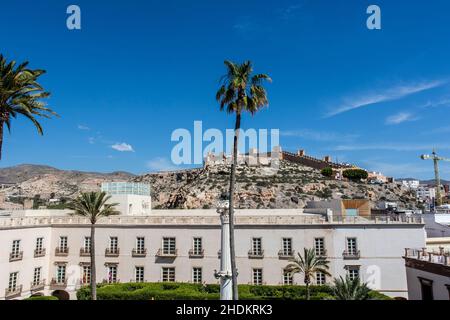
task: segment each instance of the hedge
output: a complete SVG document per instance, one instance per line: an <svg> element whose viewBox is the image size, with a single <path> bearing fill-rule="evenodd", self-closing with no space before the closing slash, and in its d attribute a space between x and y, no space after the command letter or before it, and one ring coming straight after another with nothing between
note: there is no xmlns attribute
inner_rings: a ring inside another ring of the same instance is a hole
<svg viewBox="0 0 450 320"><path fill-rule="evenodd" d="M110 284L98 285L97 296L99 300L199 300L218 300L220 297L220 289L219 285L213 284L205 285L199 284L177 283L125 283L121 284ZM290 285L288 286L265 286L239 285L239 298L242 300L304 300L306 296L306 287ZM329 286L310 286L311 300L333 299L332 290ZM82 300L90 300L90 287L86 286L77 291L77 299ZM376 292L372 292L371 299L389 299L388 297Z"/></svg>
<svg viewBox="0 0 450 320"><path fill-rule="evenodd" d="M57 297L53 296L32 296L30 297L23 300L60 300Z"/></svg>

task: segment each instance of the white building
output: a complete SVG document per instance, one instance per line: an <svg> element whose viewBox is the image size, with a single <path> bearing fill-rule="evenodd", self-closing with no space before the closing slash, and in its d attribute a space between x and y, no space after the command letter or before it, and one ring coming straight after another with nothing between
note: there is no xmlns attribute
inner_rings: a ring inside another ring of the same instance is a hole
<svg viewBox="0 0 450 320"><path fill-rule="evenodd" d="M348 217L305 213L300 209L257 209L251 210L236 210L236 252L240 283L277 285L282 284L303 284L300 274L291 279L284 271L290 257L306 248L315 248L317 254L326 255L330 261L330 272L333 277L343 276L360 277L374 289L391 296L407 297L407 288L405 268L402 257L405 247L425 247L424 223L420 217L373 218L360 216ZM216 210L152 210L143 215L134 211L123 211L121 215L101 219L98 223L96 232L97 278L99 282L149 282L168 281L218 283L213 273L220 268L220 218ZM0 242L4 249L0 253L0 299L24 298L34 294L52 294L62 297L75 297L76 289L89 282L90 269L89 256L90 240L89 221L82 217L68 215L69 211L55 210L28 210L21 212L12 212L11 216L0 217ZM317 273L314 283L319 284L330 283L333 279ZM126 210L130 207L127 199L126 205L121 204L120 208Z"/></svg>
<svg viewBox="0 0 450 320"><path fill-rule="evenodd" d="M425 249L406 249L404 258L406 266L408 289L409 298L413 300L450 300L450 253L442 248L438 251L430 252Z"/></svg>
<svg viewBox="0 0 450 320"><path fill-rule="evenodd" d="M420 181L418 180L401 180L402 185L407 188L409 189L416 190L418 187L419 189Z"/></svg>
<svg viewBox="0 0 450 320"><path fill-rule="evenodd" d="M417 188L416 193L416 195L418 200L426 202L435 199L436 195L436 188L434 187L430 187L425 185L421 185Z"/></svg>

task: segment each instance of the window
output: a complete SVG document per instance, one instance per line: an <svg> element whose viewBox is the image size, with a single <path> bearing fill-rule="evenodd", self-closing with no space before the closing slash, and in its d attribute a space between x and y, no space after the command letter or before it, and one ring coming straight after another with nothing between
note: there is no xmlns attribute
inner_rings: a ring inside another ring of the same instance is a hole
<svg viewBox="0 0 450 320"><path fill-rule="evenodd" d="M359 278L360 276L360 267L358 266L347 266L347 272L350 279L350 280L354 280L355 278Z"/></svg>
<svg viewBox="0 0 450 320"><path fill-rule="evenodd" d="M283 285L292 285L293 283L293 275L289 272L286 270L284 270L283 273Z"/></svg>
<svg viewBox="0 0 450 320"><path fill-rule="evenodd" d="M357 255L357 239L355 238L347 238L347 247L346 249L348 254L351 255Z"/></svg>
<svg viewBox="0 0 450 320"><path fill-rule="evenodd" d="M144 267L142 266L136 266L135 269L135 282L144 282Z"/></svg>
<svg viewBox="0 0 450 320"><path fill-rule="evenodd" d="M9 278L8 290L11 291L15 291L17 288L18 272L12 272L14 273L10 273Z"/></svg>
<svg viewBox="0 0 450 320"><path fill-rule="evenodd" d="M175 282L175 268L173 267L163 267L162 270L162 281L165 282Z"/></svg>
<svg viewBox="0 0 450 320"><path fill-rule="evenodd" d="M259 268L255 268L254 270L253 268L253 278L252 276L253 281L253 285L262 285L263 279L263 270Z"/></svg>
<svg viewBox="0 0 450 320"><path fill-rule="evenodd" d="M59 248L60 252L66 252L67 250L68 239L67 236L60 236L59 241Z"/></svg>
<svg viewBox="0 0 450 320"><path fill-rule="evenodd" d="M319 285L325 285L326 283L326 276L325 274L321 272L317 272L316 275L316 284Z"/></svg>
<svg viewBox="0 0 450 320"><path fill-rule="evenodd" d="M12 258L18 258L20 255L20 240L14 240L12 244L11 257Z"/></svg>
<svg viewBox="0 0 450 320"><path fill-rule="evenodd" d="M35 269L34 267L33 281L33 285L36 286L40 284L41 280L42 268L40 267L36 267Z"/></svg>
<svg viewBox="0 0 450 320"><path fill-rule="evenodd" d="M287 256L292 255L292 239L290 238L283 238L282 241L282 249L283 255Z"/></svg>
<svg viewBox="0 0 450 320"><path fill-rule="evenodd" d="M56 282L59 283L65 283L66 279L66 265L58 265L57 267Z"/></svg>
<svg viewBox="0 0 450 320"><path fill-rule="evenodd" d="M176 254L176 239L173 237L164 237L163 240L163 254L171 255Z"/></svg>
<svg viewBox="0 0 450 320"><path fill-rule="evenodd" d="M85 253L90 253L91 249L91 238L90 236L86 236L85 238L84 236L84 241L83 248Z"/></svg>
<svg viewBox="0 0 450 320"><path fill-rule="evenodd" d="M43 251L43 239L44 238L40 237L36 239L36 246L35 248L36 252L40 252L39 253Z"/></svg>
<svg viewBox="0 0 450 320"><path fill-rule="evenodd" d="M144 254L145 250L145 238L143 237L137 237L136 240L136 253L139 254Z"/></svg>
<svg viewBox="0 0 450 320"><path fill-rule="evenodd" d="M82 278L81 280L82 284L89 284L91 280L91 266L89 265L83 265L82 268Z"/></svg>
<svg viewBox="0 0 450 320"><path fill-rule="evenodd" d="M193 283L202 283L202 268L200 267L194 267L192 270L192 279Z"/></svg>
<svg viewBox="0 0 450 320"><path fill-rule="evenodd" d="M325 242L324 238L315 238L314 240L314 244L315 254L318 256L323 256L326 254L325 251Z"/></svg>
<svg viewBox="0 0 450 320"><path fill-rule="evenodd" d="M260 238L252 238L252 254L255 255L262 255L262 239Z"/></svg>
<svg viewBox="0 0 450 320"><path fill-rule="evenodd" d="M118 253L118 237L110 237L110 242L109 246L111 254L112 253Z"/></svg>
<svg viewBox="0 0 450 320"><path fill-rule="evenodd" d="M110 283L116 283L117 281L117 265L109 265L107 268L107 277L108 275L107 282Z"/></svg>
<svg viewBox="0 0 450 320"><path fill-rule="evenodd" d="M419 279L421 286L421 292L422 300L434 300L433 293L433 281L419 277L417 278Z"/></svg>
<svg viewBox="0 0 450 320"><path fill-rule="evenodd" d="M198 237L194 237L196 238L193 238L193 253L194 255L198 255L202 254L202 238Z"/></svg>

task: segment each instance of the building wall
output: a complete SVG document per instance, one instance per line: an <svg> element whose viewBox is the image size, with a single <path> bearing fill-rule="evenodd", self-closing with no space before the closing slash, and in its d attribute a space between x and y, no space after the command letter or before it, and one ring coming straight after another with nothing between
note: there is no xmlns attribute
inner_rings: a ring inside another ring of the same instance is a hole
<svg viewBox="0 0 450 320"><path fill-rule="evenodd" d="M450 278L445 276L416 269L410 267L406 267L409 300L422 300L421 283L418 277L433 281L433 294L434 300L450 300L450 295L449 291L446 286L446 285L450 286Z"/></svg>
<svg viewBox="0 0 450 320"><path fill-rule="evenodd" d="M345 265L361 265L360 277L369 283L371 287L391 296L407 296L405 269L402 256L405 247L425 247L425 237L423 225L326 225L257 225L236 226L236 251L239 274L239 282L245 284L252 282L252 268L263 268L263 283L278 286L282 281L282 271L289 261L279 259L278 253L281 248L282 238L292 238L294 251L300 252L305 248L313 248L315 237L323 237L330 262L330 271L333 277L345 276L346 272ZM145 266L145 282L161 282L161 268L167 266L176 267L176 281L185 282L192 282L192 267L203 267L203 281L207 283L219 283L213 276L215 269L219 270L220 227L212 225L99 225L96 233L97 277L98 283L107 278L105 263L118 263L118 279L122 282L128 282L134 279L134 266ZM89 235L89 225L55 225L47 228L28 228L0 230L1 243L9 250L3 250L0 259L0 298L4 297L4 289L8 287L9 272L19 271L19 284L23 284L22 297L30 296L29 287L32 279L34 267L43 266L43 277L48 281L56 275L55 262L67 262L68 290L72 292L72 298L81 278L80 262L89 262L89 257L80 257L79 252L83 245L84 237ZM166 236L175 237L178 256L174 259L156 258L155 254L162 246L162 238ZM356 237L361 255L359 260L343 260L347 237ZM264 259L248 259L248 252L251 248L251 237L261 237L264 254ZM12 241L20 237L24 257L22 261L9 263L8 258ZM192 237L202 237L205 257L201 259L189 258L188 253L192 246ZM144 236L148 255L144 258L136 258L131 256L137 236ZM115 258L105 257L105 249L109 246L109 236L118 236L120 256ZM55 257L55 250L60 236L68 236L69 255L65 257ZM36 237L44 235L44 244L47 250L46 258L33 258ZM297 284L302 284L301 276L294 279ZM50 287L46 286L45 294L51 294Z"/></svg>

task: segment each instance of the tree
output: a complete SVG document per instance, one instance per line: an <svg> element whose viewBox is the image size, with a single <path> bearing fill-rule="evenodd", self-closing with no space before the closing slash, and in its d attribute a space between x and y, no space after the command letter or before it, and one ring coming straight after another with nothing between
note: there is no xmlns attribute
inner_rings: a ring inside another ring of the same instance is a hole
<svg viewBox="0 0 450 320"><path fill-rule="evenodd" d="M326 167L322 169L321 172L322 175L329 178L332 177L333 173L333 171L331 167Z"/></svg>
<svg viewBox="0 0 450 320"><path fill-rule="evenodd" d="M230 245L232 276L233 299L238 300L237 274L235 253L234 236L234 195L239 133L241 126L241 117L243 112L249 112L253 115L262 108L268 105L268 100L266 91L263 85L264 81L271 81L271 78L265 74L253 74L253 69L250 61L246 61L240 65L229 61L224 62L227 69L227 74L222 77L222 83L216 94L216 99L220 104L220 111L226 110L229 113L236 113L233 153L233 161L230 172L229 203L230 233Z"/></svg>
<svg viewBox="0 0 450 320"><path fill-rule="evenodd" d="M39 134L42 135L43 131L41 124L37 121L37 117L49 118L58 115L46 106L42 99L48 98L50 94L44 90L42 86L38 83L38 78L46 72L43 70L32 70L27 67L29 62L25 62L17 66L15 61L7 62L3 55L0 54L0 160L2 156L3 136L4 125L10 132L11 126L11 119L15 119L19 114L33 122Z"/></svg>
<svg viewBox="0 0 450 320"><path fill-rule="evenodd" d="M359 181L363 179L367 179L368 177L368 172L362 169L348 169L343 172L343 177L353 181Z"/></svg>
<svg viewBox="0 0 450 320"><path fill-rule="evenodd" d="M369 299L369 294L371 290L368 287L366 283L361 283L359 277L355 277L354 279L350 279L348 275L343 279L342 277L334 280L334 285L332 288L333 294L336 300L365 300Z"/></svg>
<svg viewBox="0 0 450 320"><path fill-rule="evenodd" d="M306 299L309 300L310 298L310 288L311 278L314 274L319 272L329 276L331 275L328 271L329 267L329 262L326 257L316 255L314 249L310 249L304 248L304 253L303 257L299 252L297 258L290 259L291 264L288 264L285 270L287 272L292 276L298 273L304 275L304 282L306 286Z"/></svg>
<svg viewBox="0 0 450 320"><path fill-rule="evenodd" d="M113 208L119 204L115 203L106 203L111 198L104 192L90 192L88 193L83 193L71 203L68 206L68 208L74 210L73 214L76 215L83 216L89 219L91 224L90 233L91 244L90 251L90 258L91 272L90 283L92 300L97 300L96 287L96 270L95 247L95 226L98 220L103 217L119 214L120 213Z"/></svg>

